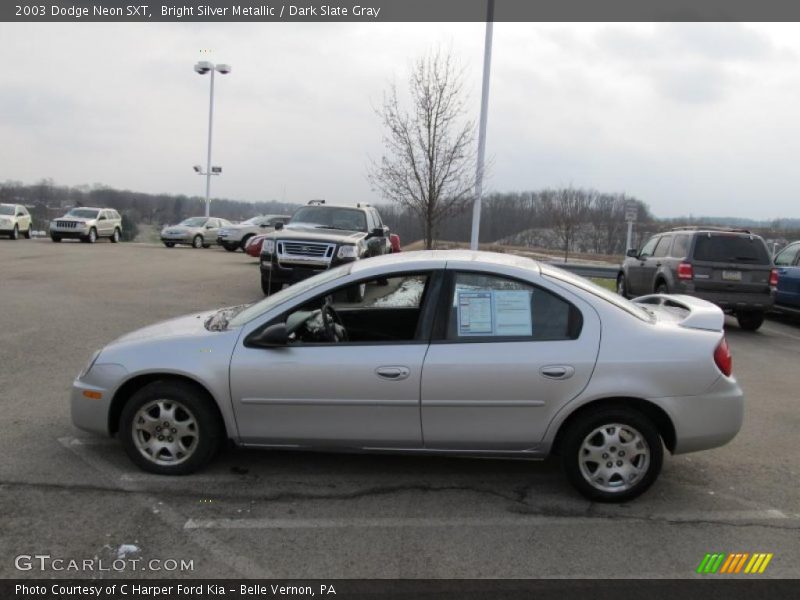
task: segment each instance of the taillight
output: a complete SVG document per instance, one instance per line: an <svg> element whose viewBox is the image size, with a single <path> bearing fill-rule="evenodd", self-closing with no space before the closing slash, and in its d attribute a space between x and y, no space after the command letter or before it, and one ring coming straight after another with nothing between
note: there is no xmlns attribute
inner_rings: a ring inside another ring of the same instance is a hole
<svg viewBox="0 0 800 600"><path fill-rule="evenodd" d="M769 282L769 286L772 287L777 287L778 283L778 273L777 269L772 269L770 273Z"/></svg>
<svg viewBox="0 0 800 600"><path fill-rule="evenodd" d="M726 376L730 377L732 372L732 357L726 340L723 336L723 338L716 348L714 355L714 361L721 372Z"/></svg>
<svg viewBox="0 0 800 600"><path fill-rule="evenodd" d="M679 279L684 280L691 280L693 277L693 268L691 264L685 262L681 262L678 266L677 273Z"/></svg>

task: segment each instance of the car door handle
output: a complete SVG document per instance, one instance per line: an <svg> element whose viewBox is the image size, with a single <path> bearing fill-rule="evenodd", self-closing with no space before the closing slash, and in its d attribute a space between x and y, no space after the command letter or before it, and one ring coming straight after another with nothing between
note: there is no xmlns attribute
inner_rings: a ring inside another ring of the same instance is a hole
<svg viewBox="0 0 800 600"><path fill-rule="evenodd" d="M573 376L576 370L572 366L566 365L549 365L541 368L540 373L542 376L550 379L561 380L567 379Z"/></svg>
<svg viewBox="0 0 800 600"><path fill-rule="evenodd" d="M406 379L410 374L410 368L403 366L385 366L376 368L375 373L381 378L394 381Z"/></svg>

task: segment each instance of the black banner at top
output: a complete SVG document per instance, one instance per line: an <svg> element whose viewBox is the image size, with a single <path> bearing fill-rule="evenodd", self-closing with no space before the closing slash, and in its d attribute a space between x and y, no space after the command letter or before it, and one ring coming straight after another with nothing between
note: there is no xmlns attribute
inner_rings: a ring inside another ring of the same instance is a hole
<svg viewBox="0 0 800 600"><path fill-rule="evenodd" d="M292 2L257 0L87 0L4 0L0 5L0 22L182 22L327 22L478 22L486 20L488 0L312 0ZM800 21L800 2L785 0L495 0L494 20L498 22L657 22L741 21L752 22Z"/></svg>

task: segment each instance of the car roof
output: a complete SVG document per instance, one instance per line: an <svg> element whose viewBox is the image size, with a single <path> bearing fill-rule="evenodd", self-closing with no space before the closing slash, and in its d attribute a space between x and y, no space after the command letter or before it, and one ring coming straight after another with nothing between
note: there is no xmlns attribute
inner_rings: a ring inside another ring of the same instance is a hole
<svg viewBox="0 0 800 600"><path fill-rule="evenodd" d="M389 266L399 266L406 265L412 269L441 268L448 263L460 263L460 266L477 266L498 267L502 266L516 268L540 273L539 263L532 259L515 255L494 252L463 250L421 250L415 251L389 254L354 262L350 273L358 273L369 270L378 269Z"/></svg>
<svg viewBox="0 0 800 600"><path fill-rule="evenodd" d="M68 210L80 209L85 210L99 210L97 211L104 210L115 210L113 209L109 209L96 207L86 206L74 206L76 207L72 207Z"/></svg>

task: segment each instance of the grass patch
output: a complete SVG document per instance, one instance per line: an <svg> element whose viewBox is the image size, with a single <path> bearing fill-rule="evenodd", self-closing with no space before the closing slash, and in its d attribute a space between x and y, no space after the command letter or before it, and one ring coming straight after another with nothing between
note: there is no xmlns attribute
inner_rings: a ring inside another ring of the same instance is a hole
<svg viewBox="0 0 800 600"><path fill-rule="evenodd" d="M616 292L616 282L614 279L604 278L589 278L594 283L611 291Z"/></svg>

